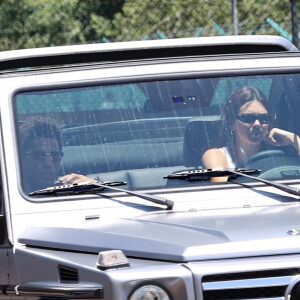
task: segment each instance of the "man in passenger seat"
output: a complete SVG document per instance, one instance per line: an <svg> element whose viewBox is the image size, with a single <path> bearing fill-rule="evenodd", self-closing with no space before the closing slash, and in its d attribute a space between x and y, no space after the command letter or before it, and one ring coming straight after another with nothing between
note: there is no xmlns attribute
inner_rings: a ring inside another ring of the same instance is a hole
<svg viewBox="0 0 300 300"><path fill-rule="evenodd" d="M45 188L49 186L86 181L91 181L95 182L95 180L80 174L74 174L74 173L62 176L58 180L58 175L61 168L61 162L63 155L62 149L63 141L61 130L59 126L52 120L48 118L34 117L32 118L28 118L22 125L19 132L22 173L22 177L23 187L26 193Z"/></svg>

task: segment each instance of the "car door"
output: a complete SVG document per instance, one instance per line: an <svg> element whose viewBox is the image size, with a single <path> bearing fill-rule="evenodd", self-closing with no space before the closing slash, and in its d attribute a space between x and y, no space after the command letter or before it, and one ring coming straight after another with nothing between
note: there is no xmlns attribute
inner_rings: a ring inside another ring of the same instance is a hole
<svg viewBox="0 0 300 300"><path fill-rule="evenodd" d="M8 261L9 257L8 252L12 247L8 240L7 226L6 219L4 201L2 185L2 177L0 173L0 287L7 285L9 282L9 265Z"/></svg>

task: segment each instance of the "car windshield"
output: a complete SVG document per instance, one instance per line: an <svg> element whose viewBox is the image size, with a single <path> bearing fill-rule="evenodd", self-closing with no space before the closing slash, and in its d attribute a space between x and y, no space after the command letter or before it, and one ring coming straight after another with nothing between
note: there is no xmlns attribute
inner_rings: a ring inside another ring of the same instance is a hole
<svg viewBox="0 0 300 300"><path fill-rule="evenodd" d="M235 167L256 168L262 170L259 176L268 179L292 179L299 178L300 166L298 139L300 132L299 112L300 78L299 74L273 74L267 75L179 79L121 83L19 92L14 98L14 107L20 157L22 186L26 193L53 185L67 174L79 174L101 181L116 181L127 182L126 189L148 189L180 186L212 184L210 180L192 182L188 180L171 180L163 176L181 171L223 166L213 154L208 158L202 159L209 149L216 149L226 163L225 167Z"/></svg>

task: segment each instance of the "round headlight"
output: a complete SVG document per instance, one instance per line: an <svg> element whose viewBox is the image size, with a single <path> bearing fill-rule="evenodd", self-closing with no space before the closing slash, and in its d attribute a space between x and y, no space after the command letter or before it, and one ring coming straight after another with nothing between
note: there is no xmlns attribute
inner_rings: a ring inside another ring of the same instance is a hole
<svg viewBox="0 0 300 300"><path fill-rule="evenodd" d="M170 298L165 290L164 290L158 286L154 285L144 285L146 286L142 286L135 290L129 299L130 300L170 300Z"/></svg>

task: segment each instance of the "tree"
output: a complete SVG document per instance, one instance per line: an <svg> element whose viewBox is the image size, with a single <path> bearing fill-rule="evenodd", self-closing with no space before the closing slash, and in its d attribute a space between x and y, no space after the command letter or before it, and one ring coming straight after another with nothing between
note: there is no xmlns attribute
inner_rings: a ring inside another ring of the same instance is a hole
<svg viewBox="0 0 300 300"><path fill-rule="evenodd" d="M112 1L106 0L99 1L89 0L52 0L48 1L42 0L2 0L0 8L0 30L1 34L0 39L0 50L37 47L55 45L82 43L88 41L97 40L96 32L91 25L92 15L103 16L108 20L112 19L115 13L122 8L123 0L116 0Z"/></svg>
<svg viewBox="0 0 300 300"><path fill-rule="evenodd" d="M99 36L103 35L112 40L127 40L147 38L148 37L157 38L157 32L161 32L169 38L174 37L178 37L195 36L199 29L203 27L203 35L220 35L221 31L217 28L221 28L228 34L232 34L232 19L231 0L175 0L171 1L167 0L126 0L121 11L117 12L112 22L105 22L102 17L93 14L94 27ZM285 23L290 22L290 5L289 0L271 0L267 1L251 0L238 0L239 16L239 22L241 27L240 34L250 34L256 29L256 33L263 33L276 34L276 31L265 22L266 18L271 18L275 20L279 23Z"/></svg>

